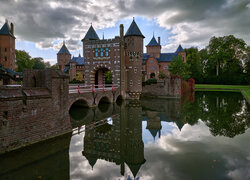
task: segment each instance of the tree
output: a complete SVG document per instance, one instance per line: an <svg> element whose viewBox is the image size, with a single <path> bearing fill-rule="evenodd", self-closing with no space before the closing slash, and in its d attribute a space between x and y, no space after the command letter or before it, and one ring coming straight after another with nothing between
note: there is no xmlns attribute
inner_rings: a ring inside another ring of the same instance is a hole
<svg viewBox="0 0 250 180"><path fill-rule="evenodd" d="M191 75L191 77L195 79L196 82L201 83L203 78L202 77L202 71L201 60L198 49L193 47L192 47L188 49L185 49L186 55L187 55L187 59L186 63L190 65L190 70L189 68Z"/></svg>
<svg viewBox="0 0 250 180"><path fill-rule="evenodd" d="M105 84L112 84L112 75L111 71L107 71L105 74Z"/></svg>
<svg viewBox="0 0 250 180"><path fill-rule="evenodd" d="M216 81L216 83L229 84L238 84L242 83L243 75L243 66L242 61L244 58L245 54L247 54L246 44L242 39L236 38L232 35L228 35L230 36L218 37L212 37L210 40L208 47L206 48L208 53L208 60L206 66L206 72L208 77L213 77L212 81Z"/></svg>
<svg viewBox="0 0 250 180"><path fill-rule="evenodd" d="M35 58L30 59L33 61L34 61L33 69L45 69L46 67L45 62L44 64L43 58L39 57Z"/></svg>
<svg viewBox="0 0 250 180"><path fill-rule="evenodd" d="M25 69L32 69L34 64L34 61L31 60L31 57L26 51L22 50L17 50L15 51L16 57L17 71L20 72L21 72Z"/></svg>
<svg viewBox="0 0 250 180"><path fill-rule="evenodd" d="M159 71L159 76L158 74L159 79L164 79L165 77L165 75L163 71Z"/></svg>
<svg viewBox="0 0 250 180"><path fill-rule="evenodd" d="M174 60L170 63L169 68L169 72L170 70L171 75L177 75L181 77L182 79L186 80L190 78L190 73L189 68L190 70L190 65L186 63L182 60L181 56L176 57L178 58L174 58Z"/></svg>
<svg viewBox="0 0 250 180"><path fill-rule="evenodd" d="M50 67L53 69L58 69L58 64L57 63L53 65Z"/></svg>

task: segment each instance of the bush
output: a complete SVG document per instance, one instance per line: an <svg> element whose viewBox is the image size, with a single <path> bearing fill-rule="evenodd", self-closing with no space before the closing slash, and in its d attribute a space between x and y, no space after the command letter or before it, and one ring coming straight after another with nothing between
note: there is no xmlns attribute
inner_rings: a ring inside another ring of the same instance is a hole
<svg viewBox="0 0 250 180"><path fill-rule="evenodd" d="M84 84L86 82L84 80L80 81L82 80L77 80L74 78L73 80L68 83L73 84Z"/></svg>
<svg viewBox="0 0 250 180"><path fill-rule="evenodd" d="M144 85L157 84L157 79L153 78L149 79L141 84L144 86Z"/></svg>

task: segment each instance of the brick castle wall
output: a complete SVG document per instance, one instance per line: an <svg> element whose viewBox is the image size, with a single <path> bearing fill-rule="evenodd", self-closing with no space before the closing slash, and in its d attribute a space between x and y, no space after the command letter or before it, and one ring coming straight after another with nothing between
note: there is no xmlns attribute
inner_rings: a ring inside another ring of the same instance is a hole
<svg viewBox="0 0 250 180"><path fill-rule="evenodd" d="M32 143L43 140L71 131L71 126L67 108L68 96L68 76L57 70L47 69L43 71L33 71L31 70L24 72L24 84L23 88L19 87L0 87L0 153Z"/></svg>

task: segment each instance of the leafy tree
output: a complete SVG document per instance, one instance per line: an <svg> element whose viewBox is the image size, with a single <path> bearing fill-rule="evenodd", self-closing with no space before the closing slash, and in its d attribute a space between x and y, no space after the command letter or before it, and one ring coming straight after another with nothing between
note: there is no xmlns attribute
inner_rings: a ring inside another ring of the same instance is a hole
<svg viewBox="0 0 250 180"><path fill-rule="evenodd" d="M243 66L242 61L247 53L246 44L242 39L235 38L232 34L228 36L220 37L212 37L210 40L208 47L206 48L208 53L208 60L206 64L205 72L209 80L209 81L213 81L215 83L230 84L238 84L242 83L243 75Z"/></svg>
<svg viewBox="0 0 250 180"><path fill-rule="evenodd" d="M186 63L190 65L190 70L189 68L191 75L191 77L195 79L196 82L201 83L203 78L202 77L202 71L201 60L198 49L193 47L192 47L188 49L185 49L186 55L187 55L187 59Z"/></svg>
<svg viewBox="0 0 250 180"><path fill-rule="evenodd" d="M46 67L45 62L44 64L43 58L39 57L35 58L30 59L33 61L34 61L33 69L45 69Z"/></svg>
<svg viewBox="0 0 250 180"><path fill-rule="evenodd" d="M107 71L105 74L105 84L112 84L112 75L111 71Z"/></svg>
<svg viewBox="0 0 250 180"><path fill-rule="evenodd" d="M31 57L26 51L22 50L17 50L15 51L16 57L17 71L20 72L21 72L25 69L32 69L34 65L34 61L31 60Z"/></svg>
<svg viewBox="0 0 250 180"><path fill-rule="evenodd" d="M57 63L53 65L49 68L55 69L58 69L58 64Z"/></svg>
<svg viewBox="0 0 250 180"><path fill-rule="evenodd" d="M77 73L76 74L76 80L81 81L83 79L83 75L79 72Z"/></svg>
<svg viewBox="0 0 250 180"><path fill-rule="evenodd" d="M159 71L159 76L158 74L159 79L164 79L165 77L165 75L163 71Z"/></svg>
<svg viewBox="0 0 250 180"><path fill-rule="evenodd" d="M189 68L190 70L190 65L186 63L182 60L181 56L179 56L173 60L170 64L169 66L169 70L172 76L173 75L177 75L181 77L182 79L186 80L190 78L190 73Z"/></svg>

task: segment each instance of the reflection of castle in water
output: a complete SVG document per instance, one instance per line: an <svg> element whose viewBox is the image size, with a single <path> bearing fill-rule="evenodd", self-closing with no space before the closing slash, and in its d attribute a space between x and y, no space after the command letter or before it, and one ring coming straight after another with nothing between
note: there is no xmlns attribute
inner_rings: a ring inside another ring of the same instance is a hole
<svg viewBox="0 0 250 180"><path fill-rule="evenodd" d="M110 162L114 162L118 165L120 165L121 174L124 175L125 171L125 163L129 167L134 176L135 177L139 170L141 165L145 163L144 154L144 145L142 139L142 108L138 101L131 101L121 106L120 116L113 118L113 125L106 124L85 132L84 143L84 149L82 153L87 159L92 167L93 168L98 159L102 159L106 160ZM86 125L86 129L88 129L88 125Z"/></svg>

